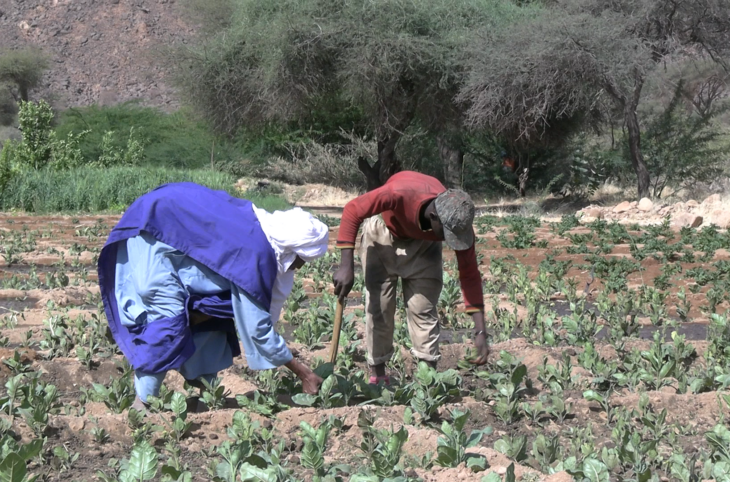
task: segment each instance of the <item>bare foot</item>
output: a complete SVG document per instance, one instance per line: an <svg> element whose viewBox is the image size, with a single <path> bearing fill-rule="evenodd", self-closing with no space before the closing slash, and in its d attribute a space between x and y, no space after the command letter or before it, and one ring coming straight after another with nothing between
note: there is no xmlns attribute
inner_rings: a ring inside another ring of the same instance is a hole
<svg viewBox="0 0 730 482"><path fill-rule="evenodd" d="M319 389L323 382L323 379L316 374L312 373L312 374L302 379L303 392L309 394L315 395L318 393Z"/></svg>

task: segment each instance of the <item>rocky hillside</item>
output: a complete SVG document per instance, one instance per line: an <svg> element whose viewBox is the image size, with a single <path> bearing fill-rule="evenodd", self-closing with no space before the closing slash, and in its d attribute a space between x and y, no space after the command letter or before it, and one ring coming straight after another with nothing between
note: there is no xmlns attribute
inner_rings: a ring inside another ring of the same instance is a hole
<svg viewBox="0 0 730 482"><path fill-rule="evenodd" d="M194 29L183 20L180 6L173 0L0 0L0 47L11 48L33 45L39 47L51 57L51 67L41 88L32 94L52 100L58 108L80 106L96 103L107 105L134 99L142 99L144 104L170 110L176 106L175 92L164 81L164 73L156 58L159 47L187 42L192 36Z"/></svg>

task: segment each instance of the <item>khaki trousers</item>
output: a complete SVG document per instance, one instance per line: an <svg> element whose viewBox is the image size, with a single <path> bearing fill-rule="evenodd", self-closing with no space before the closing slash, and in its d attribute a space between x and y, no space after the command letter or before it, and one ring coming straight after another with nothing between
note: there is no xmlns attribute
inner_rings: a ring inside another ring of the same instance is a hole
<svg viewBox="0 0 730 482"><path fill-rule="evenodd" d="M413 347L411 351L414 357L427 361L436 361L440 358L438 341L440 332L437 310L437 306L442 288L442 242L395 239L380 216L373 216L363 223L360 253L365 282L367 360L370 365L386 363L393 356L394 320L396 308L396 289L399 277L402 281L404 299L407 310L408 328Z"/></svg>

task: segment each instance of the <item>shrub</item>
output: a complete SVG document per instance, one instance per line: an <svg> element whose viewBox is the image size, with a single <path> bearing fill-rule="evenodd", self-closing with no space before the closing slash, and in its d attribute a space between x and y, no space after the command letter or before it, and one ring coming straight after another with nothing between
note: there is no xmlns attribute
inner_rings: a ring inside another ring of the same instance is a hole
<svg viewBox="0 0 730 482"><path fill-rule="evenodd" d="M172 113L165 113L153 108L143 107L131 102L107 107L95 106L68 109L58 116L58 124L55 130L60 137L89 130L90 131L79 144L83 158L90 163L99 161L102 165L124 162L120 159L110 159L110 152L118 153L130 150L130 142L138 142L143 148L144 159L137 158L137 162L143 162L148 165L178 168L197 168L210 166L211 149L215 148L214 161L218 164L227 164L240 159L239 154L243 149L240 140L217 139L207 127L183 110Z"/></svg>
<svg viewBox="0 0 730 482"><path fill-rule="evenodd" d="M728 107L712 109L703 115L687 113L683 108L683 83L680 82L670 103L663 112L649 121L642 139L642 144L647 164L652 180L650 186L654 197L660 198L667 186L676 189L691 189L702 183L710 183L722 174L729 146L727 136L713 122L719 114L726 111Z"/></svg>

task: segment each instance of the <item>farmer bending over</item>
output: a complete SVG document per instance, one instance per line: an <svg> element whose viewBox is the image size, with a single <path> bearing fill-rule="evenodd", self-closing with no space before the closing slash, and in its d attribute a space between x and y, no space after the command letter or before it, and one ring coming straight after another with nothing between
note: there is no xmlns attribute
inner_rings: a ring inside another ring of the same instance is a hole
<svg viewBox="0 0 730 482"><path fill-rule="evenodd" d="M189 182L164 185L139 198L132 204L112 231L100 255L98 268L101 294L110 328L115 340L135 371L136 408L141 410L149 395L158 396L167 370L178 370L191 385L202 387L201 379L211 382L218 372L232 366L234 357L241 354L239 339L243 346L249 369L262 370L285 365L301 379L305 393L316 394L322 380L307 367L294 359L284 340L274 329L284 302L293 288L294 270L327 253L328 227L299 208L271 214L244 200Z"/></svg>
<svg viewBox="0 0 730 482"><path fill-rule="evenodd" d="M334 276L335 293L343 299L350 292L354 281L354 250L358 227L363 226L360 255L364 272L366 295L366 331L368 362L371 368L370 383L390 382L385 373L385 364L393 356L394 317L396 306L395 295L399 277L402 281L413 356L435 367L439 358L439 328L437 305L442 287L442 241L456 251L461 285L467 312L472 314L475 327L474 340L478 355L471 363L484 364L489 353L484 324L482 283L476 257L473 228L474 206L469 196L461 190L448 190L435 178L415 172L405 171L393 175L384 185L352 200L344 207L337 244L342 254L341 264Z"/></svg>

